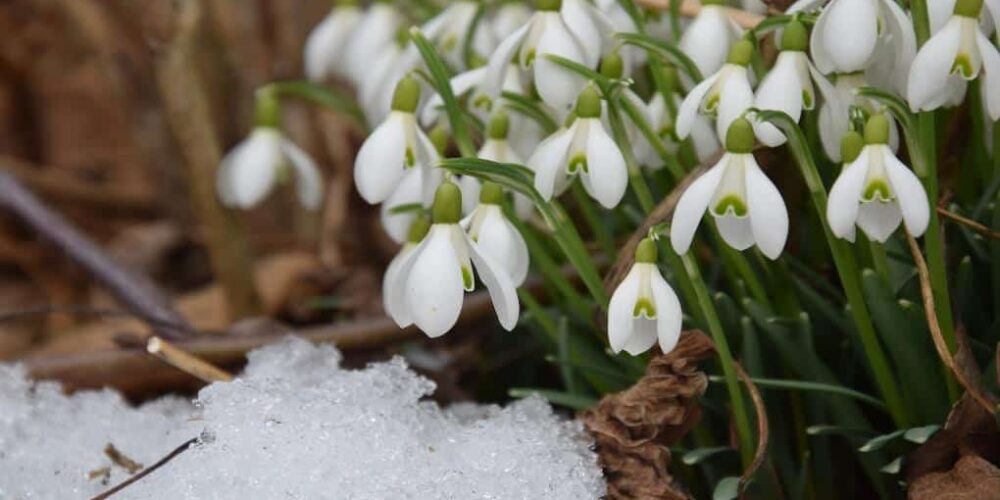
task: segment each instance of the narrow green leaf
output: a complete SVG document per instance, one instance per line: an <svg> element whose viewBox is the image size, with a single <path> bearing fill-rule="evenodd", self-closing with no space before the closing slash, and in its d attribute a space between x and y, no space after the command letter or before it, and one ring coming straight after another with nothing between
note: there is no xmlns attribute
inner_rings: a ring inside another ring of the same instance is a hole
<svg viewBox="0 0 1000 500"><path fill-rule="evenodd" d="M392 215L395 215L412 212L417 212L421 211L425 207L420 203L411 203L405 204L396 205L390 208L388 212Z"/></svg>
<svg viewBox="0 0 1000 500"><path fill-rule="evenodd" d="M284 81L272 82L261 88L261 90L270 89L274 91L280 96L288 96L303 99L331 110L337 112L346 114L363 129L367 131L368 127L364 114L353 98L343 94L335 89L304 80L295 80L293 81Z"/></svg>
<svg viewBox="0 0 1000 500"><path fill-rule="evenodd" d="M506 107L537 122L548 135L559 129L558 123L551 117L537 101L523 95L507 91L502 91L502 98L506 100Z"/></svg>
<svg viewBox="0 0 1000 500"><path fill-rule="evenodd" d="M418 50L425 64L430 72L431 82L437 92L442 98L449 121L454 139L462 155L466 157L475 157L477 152L475 147L469 135L469 130L465 122L465 116L453 92L450 81L452 75L436 50L417 27L410 29L411 40Z"/></svg>
<svg viewBox="0 0 1000 500"><path fill-rule="evenodd" d="M675 45L648 35L632 33L617 33L614 35L626 44L635 46L646 50L649 55L656 57L668 62L681 69L694 82L701 82L704 78L697 66L688 56Z"/></svg>
<svg viewBox="0 0 1000 500"><path fill-rule="evenodd" d="M701 463L717 455L728 452L736 452L733 448L726 446L720 446L722 447L699 448L688 451L682 455L681 459L684 464L689 466Z"/></svg>
<svg viewBox="0 0 1000 500"><path fill-rule="evenodd" d="M885 409L885 403L882 401L870 395L842 386L817 382L812 382L796 380L763 378L751 377L755 384L762 388L784 389L826 393L849 397L869 404L878 408ZM714 382L719 382L723 379L718 376L711 376L710 380Z"/></svg>

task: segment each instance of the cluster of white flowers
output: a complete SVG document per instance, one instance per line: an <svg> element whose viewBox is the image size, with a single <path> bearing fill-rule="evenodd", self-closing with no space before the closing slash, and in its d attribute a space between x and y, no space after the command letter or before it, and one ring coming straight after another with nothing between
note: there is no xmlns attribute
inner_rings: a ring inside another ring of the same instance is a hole
<svg viewBox="0 0 1000 500"><path fill-rule="evenodd" d="M981 77L985 116L1000 120L1000 55L988 36L1000 25L1000 0L964 0L931 0L931 39L918 49L910 13L893 0L799 0L786 11L793 17L774 33L777 59L761 79L754 71L757 40L732 20L722 0L702 0L699 15L682 23L682 33L672 33L668 16L648 13L639 27L620 2L612 0L537 0L534 11L521 1L488 6L470 1L452 2L418 28L456 75L449 84L471 118L486 125L478 157L502 163L523 164L534 173L534 188L545 201L561 195L578 176L586 193L609 210L621 204L630 181L627 158L654 169L664 163L630 119L624 125L630 151L612 131L608 89L567 67L560 58L595 71L619 84L616 91L634 107L672 154L688 138L699 161L722 157L684 191L673 215L669 237L675 252L686 253L706 212L727 244L740 251L755 246L771 260L781 256L788 236L789 216L781 194L755 160L757 144L777 148L788 140L780 129L751 113L752 109L782 111L795 121L818 106L818 135L828 158L845 166L830 192L827 219L835 236L853 241L857 226L872 240L883 242L902 224L916 237L927 229L930 204L921 182L895 155L901 131L879 102L858 95L857 88L870 85L903 95L914 112L962 103L969 80ZM314 81L334 79L353 83L368 122L376 125L355 159L357 192L369 203L380 204L386 232L404 246L385 274L385 309L402 326L414 324L432 337L448 332L458 319L464 292L475 288L473 269L488 289L501 324L511 330L520 314L515 288L524 282L528 267L528 247L509 217L533 218L530 199L479 179L447 175L437 162L446 155L450 125L443 110L444 102L425 78L428 68L412 41L405 12L389 2L376 2L365 8L342 1L314 31L305 49L306 73ZM656 265L656 242L647 238L639 247L633 269L610 299L608 329L612 349L638 354L658 341L664 352L672 349L681 328L680 304ZM279 134L275 116L265 116L248 140L227 156L219 175L219 197L228 204L246 208L261 199L289 162L295 170L304 204L319 204L319 177L311 161ZM665 41L672 38L704 78L677 70L666 61L654 66L645 50L621 43L620 32L644 33ZM677 93L642 99L630 87L633 76L646 69L663 71L658 77ZM511 93L531 101L560 127L548 136L538 121L509 105ZM745 11L766 13L761 0L742 0Z"/></svg>

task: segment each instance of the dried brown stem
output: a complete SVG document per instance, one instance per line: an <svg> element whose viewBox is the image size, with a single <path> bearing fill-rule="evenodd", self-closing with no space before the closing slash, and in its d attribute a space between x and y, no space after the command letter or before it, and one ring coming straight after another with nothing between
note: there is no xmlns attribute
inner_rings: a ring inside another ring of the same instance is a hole
<svg viewBox="0 0 1000 500"><path fill-rule="evenodd" d="M932 339L940 358L951 371L961 385L980 406L991 414L995 414L997 410L996 404L992 402L989 396L981 391L978 385L968 378L967 374L958 365L947 345L942 334L936 311L933 290L931 285L929 271L925 260L919 246L913 236L907 233L907 240L915 263L917 268L920 282L924 309Z"/></svg>
<svg viewBox="0 0 1000 500"><path fill-rule="evenodd" d="M201 36L204 25L204 7L199 0L181 0L177 6L176 33L165 53L157 62L157 77L167 117L184 158L189 192L197 217L206 228L206 242L212 267L225 293L230 318L251 317L260 311L260 302L254 285L253 272L246 235L234 214L223 208L216 199L215 177L222 155L213 119L212 106L197 64L197 57L206 50Z"/></svg>
<svg viewBox="0 0 1000 500"><path fill-rule="evenodd" d="M955 213L947 210L941 207L937 207L938 214L947 219L964 226L977 233L987 238L994 239L1000 239L1000 232L995 231L983 224Z"/></svg>
<svg viewBox="0 0 1000 500"><path fill-rule="evenodd" d="M9 172L0 171L0 206L14 214L34 231L64 252L74 262L84 269L130 311L145 319L165 338L176 339L182 338L192 329L185 319L172 308L169 300L155 284L145 275L127 270L113 261L95 244L57 213L49 209L29 191Z"/></svg>
<svg viewBox="0 0 1000 500"><path fill-rule="evenodd" d="M728 7L723 7L731 19L744 28L748 29L756 27L765 17L741 10ZM681 15L687 17L696 17L702 8L700 3L694 0L683 0L681 4L680 11ZM636 3L645 8L664 11L669 10L670 6L672 0L637 0Z"/></svg>
<svg viewBox="0 0 1000 500"><path fill-rule="evenodd" d="M228 382L233 379L233 375L183 350L161 338L154 336L149 339L146 349L150 354L172 366L193 376L207 383L218 382Z"/></svg>
<svg viewBox="0 0 1000 500"><path fill-rule="evenodd" d="M760 391L741 365L734 361L733 366L737 375L745 385L753 403L757 419L757 431L758 439L754 457L750 465L745 469L740 478L739 485L740 499L745 498L746 489L757 470L763 465L769 443L769 423L764 402Z"/></svg>
<svg viewBox="0 0 1000 500"><path fill-rule="evenodd" d="M163 466L187 450L197 442L197 438L191 438L175 449L158 461L142 471L110 489L92 498L91 500L104 500L109 498Z"/></svg>

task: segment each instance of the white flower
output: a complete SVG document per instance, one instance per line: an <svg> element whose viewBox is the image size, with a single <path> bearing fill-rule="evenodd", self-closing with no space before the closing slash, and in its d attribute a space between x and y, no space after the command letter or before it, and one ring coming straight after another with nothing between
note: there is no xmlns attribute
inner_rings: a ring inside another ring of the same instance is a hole
<svg viewBox="0 0 1000 500"><path fill-rule="evenodd" d="M690 25L684 31L679 42L679 48L690 57L703 75L709 75L717 72L724 64L732 44L738 41L742 35L742 30L726 13L721 0L707 0L702 2L703 6L701 10Z"/></svg>
<svg viewBox="0 0 1000 500"><path fill-rule="evenodd" d="M681 104L676 121L676 133L678 138L686 139L691 132L696 117L699 112L716 117L716 130L720 140L725 140L730 124L745 113L753 104L753 96L748 65L751 57L753 48L749 42L742 40L733 45L728 57L728 61L719 71L702 81L689 92Z"/></svg>
<svg viewBox="0 0 1000 500"><path fill-rule="evenodd" d="M927 3L931 32L932 34L936 33L944 27L953 15L958 0L936 0ZM988 35L992 32L1000 32L1000 0L985 0L984 4L988 10L980 16L981 28L984 33Z"/></svg>
<svg viewBox="0 0 1000 500"><path fill-rule="evenodd" d="M487 68L481 67L458 74L449 81L453 95L457 98L470 94L467 101L469 110L474 116L484 121L488 119L493 108L494 98L482 90L482 84L486 75ZM420 120L425 126L429 126L437 121L444 108L443 98L439 94L435 93L424 106L420 114ZM528 90L520 78L520 73L516 65L509 63L509 70L505 72L501 90L523 95L527 94Z"/></svg>
<svg viewBox="0 0 1000 500"><path fill-rule="evenodd" d="M640 29L634 22L632 18L618 0L597 0L595 3L600 11L605 15L615 32L624 33L639 33ZM637 47L627 46L618 48L626 61L626 65L630 68L635 68L645 62L646 58L645 51ZM631 71L626 71L627 75Z"/></svg>
<svg viewBox="0 0 1000 500"><path fill-rule="evenodd" d="M880 111L881 105L873 100L857 95L858 89L869 85L864 73L853 73L833 75L834 83L831 93L828 85L818 85L823 98L818 117L820 137L826 155L833 161L841 162L841 152L840 148L841 140L850 128L850 109L852 105L864 110L871 114ZM899 144L899 134L894 121L890 116L890 134L889 145L895 151Z"/></svg>
<svg viewBox="0 0 1000 500"><path fill-rule="evenodd" d="M468 1L449 2L446 7L437 15L422 25L421 30L429 40L433 42L441 52L448 63L455 67L465 67L463 50L466 37L479 8L476 2ZM478 28L473 36L472 45L474 52L480 55L490 53L496 44L489 30Z"/></svg>
<svg viewBox="0 0 1000 500"><path fill-rule="evenodd" d="M490 26L494 40L503 40L527 23L532 15L532 11L525 3L519 2L505 2L497 7L490 21Z"/></svg>
<svg viewBox="0 0 1000 500"><path fill-rule="evenodd" d="M810 43L814 62L821 73L852 73L868 69L878 49L890 50L893 57L882 61L904 72L916 50L916 42L911 23L906 13L892 0L832 0L822 11L813 30ZM904 73L900 73L899 78L903 78Z"/></svg>
<svg viewBox="0 0 1000 500"><path fill-rule="evenodd" d="M694 118L691 127L690 135L697 160L701 162L707 161L715 155L721 147L717 134L709 118L698 113ZM653 120L651 123L657 133L663 140L669 152L676 153L679 148L678 140L675 134L675 127L669 111L661 94L657 93L649 103L649 112ZM674 94L674 105L677 109L682 101L678 95ZM647 158L647 163L654 164L659 160L658 156ZM655 151L651 151L652 155L656 155Z"/></svg>
<svg viewBox="0 0 1000 500"><path fill-rule="evenodd" d="M887 145L889 123L884 115L874 115L865 127L864 146L854 160L846 165L830 191L827 209L827 217L831 231L835 236L853 241L855 236L855 226L860 227L871 240L885 242L902 221L911 235L920 237L928 227L930 212L928 197L921 183L908 167L898 160ZM859 147L862 142L860 136L854 133L855 141Z"/></svg>
<svg viewBox="0 0 1000 500"><path fill-rule="evenodd" d="M398 31L403 22L403 17L394 5L383 2L375 2L367 10L358 23L345 45L348 49L345 62L350 76L360 86L373 63L384 50L396 44Z"/></svg>
<svg viewBox="0 0 1000 500"><path fill-rule="evenodd" d="M477 155L481 159L502 163L515 164L520 165L524 163L520 155L516 153L508 142L508 137L511 126L516 123L509 119L507 113L501 110L491 119L487 137ZM534 210L534 204L529 198L519 193L513 193L513 206L515 214L522 220L529 218ZM479 200L479 184L476 180L475 200ZM463 197L467 192L463 190Z"/></svg>
<svg viewBox="0 0 1000 500"><path fill-rule="evenodd" d="M477 244L480 251L488 256L502 268L506 270L514 286L520 286L527 277L529 262L528 249L523 237L503 213L502 206L504 194L501 186L488 182L482 186L480 202L469 217L463 220L461 224L473 242Z"/></svg>
<svg viewBox="0 0 1000 500"><path fill-rule="evenodd" d="M752 125L743 117L733 122L726 141L726 153L719 162L691 184L681 197L674 212L671 228L671 243L677 253L684 253L690 248L696 230L706 210L711 214L724 241L735 249L744 250L756 244L763 254L772 259L779 257L786 243L789 223L787 209L778 190L759 167L752 153L753 141Z"/></svg>
<svg viewBox="0 0 1000 500"><path fill-rule="evenodd" d="M430 206L431 201L424 192L430 189L425 186L437 187L442 181L444 176L442 169L436 168L427 169L421 168L412 168L407 170L399 184L389 197L384 200L380 207L380 221L383 228L392 240L398 243L403 243L406 239L407 232L420 211L413 208L419 205L425 208ZM425 180L424 176L430 174L432 179Z"/></svg>
<svg viewBox="0 0 1000 500"><path fill-rule="evenodd" d="M419 85L413 78L406 76L398 83L393 100L393 110L385 121L374 130L361 147L355 160L354 177L358 193L368 202L374 204L384 202L399 186L408 168L418 167L425 170L423 192L423 200L429 200L433 193L432 174L430 170L436 168L438 156L432 143L419 127L413 114L419 98Z"/></svg>
<svg viewBox="0 0 1000 500"><path fill-rule="evenodd" d="M805 52L808 45L808 33L804 25L798 21L792 21L784 28L782 36L782 50L773 67L764 78L757 90L754 107L763 110L779 110L785 112L798 123L804 109L809 110L813 109L817 100L813 83L814 79L825 97L834 95L833 86L816 69L809 60ZM761 142L770 147L776 147L786 143L786 137L773 125L767 122L759 122L754 124L755 131Z"/></svg>
<svg viewBox="0 0 1000 500"><path fill-rule="evenodd" d="M396 301L404 295L388 293L398 278L400 270L412 255L420 243L426 236L430 228L430 219L422 213L419 217L414 216L405 230L402 246L399 252L390 262L383 276L382 288L383 308L387 314L403 327L410 325L412 321L409 316L409 311Z"/></svg>
<svg viewBox="0 0 1000 500"><path fill-rule="evenodd" d="M526 24L503 40L490 57L482 86L483 92L495 99L499 96L511 61L515 59L523 70L532 70L535 88L543 101L560 111L567 110L586 82L581 76L561 66L545 57L551 54L594 67L601 53L591 51L594 40L581 41L572 29L582 30L588 26L593 27L593 21L586 17L587 9L574 7L560 12L563 2L559 0L540 0L539 11L535 12Z"/></svg>
<svg viewBox="0 0 1000 500"><path fill-rule="evenodd" d="M319 82L334 76L345 77L348 73L345 58L346 43L361 19L363 14L359 7L355 5L339 5L334 7L321 23L316 26L310 34L305 44L304 63L306 76L310 80Z"/></svg>
<svg viewBox="0 0 1000 500"><path fill-rule="evenodd" d="M600 119L601 101L594 87L588 86L580 95L576 109L577 118L570 127L561 129L542 142L528 161L528 167L535 171L535 188L546 201L565 190L574 176L579 174L588 194L606 208L614 208L621 200L627 188L628 177L625 161L619 148L604 129Z"/></svg>
<svg viewBox="0 0 1000 500"><path fill-rule="evenodd" d="M408 254L398 267L383 293L390 295L388 311L401 328L413 323L431 338L441 336L454 326L460 314L465 292L474 290L473 267L488 290L500 323L505 329L510 330L516 325L519 313L519 306L515 288L507 271L489 255L481 251L479 244L471 240L458 224L461 210L461 194L454 184L446 182L438 188L433 207L433 224L420 244Z"/></svg>
<svg viewBox="0 0 1000 500"><path fill-rule="evenodd" d="M979 17L983 0L960 0L956 3L954 13L948 22L922 46L911 66L907 94L910 106L916 111L936 109L952 101L956 92L964 93L967 83L981 75L983 79L981 86L990 116L995 122L1000 116L1000 53L979 28Z"/></svg>
<svg viewBox="0 0 1000 500"><path fill-rule="evenodd" d="M680 303L673 290L662 276L656 264L656 243L646 237L637 247L635 264L613 293L608 307L608 332L610 345L615 354L623 350L633 355L638 355L648 350L659 340L660 349L665 353L672 351L678 341L682 325L682 312Z"/></svg>
<svg viewBox="0 0 1000 500"><path fill-rule="evenodd" d="M257 126L249 136L230 151L223 159L217 173L217 188L220 199L224 205L242 209L249 209L266 197L277 182L287 179L289 167L295 178L297 195L303 206L312 209L318 208L322 200L322 177L313 160L297 146L286 138L276 127Z"/></svg>

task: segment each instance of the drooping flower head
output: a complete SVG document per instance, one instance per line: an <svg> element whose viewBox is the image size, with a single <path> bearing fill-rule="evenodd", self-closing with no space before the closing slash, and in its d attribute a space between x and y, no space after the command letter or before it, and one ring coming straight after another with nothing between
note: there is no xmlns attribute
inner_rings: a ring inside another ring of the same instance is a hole
<svg viewBox="0 0 1000 500"><path fill-rule="evenodd" d="M313 81L320 82L332 77L348 77L349 73L346 58L347 43L364 14L357 4L357 0L339 0L326 17L313 29L305 43L304 64L307 78Z"/></svg>
<svg viewBox="0 0 1000 500"><path fill-rule="evenodd" d="M750 81L749 66L754 49L749 41L741 40L732 45L725 63L718 71L701 82L690 91L681 104L676 121L677 138L686 139L691 132L696 117L699 113L714 117L716 121L716 130L720 141L725 141L731 123L742 115L752 106L754 97Z"/></svg>
<svg viewBox="0 0 1000 500"><path fill-rule="evenodd" d="M673 154L679 150L681 141L677 136L673 117L683 100L679 92L681 88L680 77L675 67L664 65L660 76L666 88L671 89L670 97L672 102L669 106L662 93L656 92L648 104L648 111L653 129L662 140L668 151ZM700 162L706 161L714 156L720 150L721 145L712 123L706 115L696 114L691 125L690 135L695 154ZM646 161L647 165L654 165L660 160L652 148Z"/></svg>
<svg viewBox="0 0 1000 500"><path fill-rule="evenodd" d="M737 250L744 250L755 245L769 258L778 259L787 241L789 220L786 207L779 191L759 167L753 155L754 137L752 126L746 118L739 118L731 124L726 143L726 153L719 162L691 184L680 198L673 216L671 228L671 243L677 253L685 253L690 247L697 228L706 211L711 215L724 241Z"/></svg>
<svg viewBox="0 0 1000 500"><path fill-rule="evenodd" d="M863 137L855 131L845 136L842 155L846 164L831 190L827 207L827 218L832 233L837 237L853 241L855 236L855 226L860 227L871 240L884 243L903 221L908 232L917 238L924 233L929 223L930 209L927 195L921 183L909 168L897 159L888 145L889 121L882 113L871 116L866 125Z"/></svg>
<svg viewBox="0 0 1000 500"><path fill-rule="evenodd" d="M487 136L476 157L483 159L501 163L517 164L519 165L525 163L508 141L512 123L511 118L505 110L501 109L491 117L487 132ZM522 220L530 217L534 209L534 204L529 198L519 193L514 193L513 198L514 213ZM474 190L467 191L463 185L463 198L471 192L475 195L474 201L480 198L479 188L480 184L478 180L472 180L475 186Z"/></svg>
<svg viewBox="0 0 1000 500"><path fill-rule="evenodd" d="M270 89L258 91L255 127L249 136L231 150L222 160L217 173L216 185L219 198L224 205L235 208L248 209L258 204L272 191L276 184L287 182L294 177L298 197L303 206L310 209L317 209L322 201L322 177L315 163L309 155L285 137L279 128L280 109L277 97Z"/></svg>
<svg viewBox="0 0 1000 500"><path fill-rule="evenodd" d="M390 295L388 311L401 328L413 324L430 337L438 337L450 330L458 320L466 291L472 292L475 288L474 270L486 287L501 325L509 331L515 326L519 315L519 306L516 291L508 272L464 232L459 224L461 215L461 192L455 184L446 181L437 189L432 210L432 225L419 245L406 256L382 293Z"/></svg>
<svg viewBox="0 0 1000 500"><path fill-rule="evenodd" d="M593 86L589 86L580 93L575 110L575 118L569 127L561 129L542 142L528 161L528 167L535 171L535 189L547 200L564 191L575 176L579 175L588 194L606 208L615 208L623 197L627 187L628 175L624 158L618 146L606 132L600 120L602 105L599 93Z"/></svg>
<svg viewBox="0 0 1000 500"><path fill-rule="evenodd" d="M392 110L386 120L374 130L361 147L355 160L354 177L358 193L368 202L374 204L383 202L396 190L408 169L419 168L426 170L422 180L423 199L428 200L433 196L435 172L438 156L432 143L418 125L414 115L420 96L420 84L409 75L398 81L392 101Z"/></svg>
<svg viewBox="0 0 1000 500"><path fill-rule="evenodd" d="M932 110L960 100L965 94L967 82L982 76L982 90L990 117L995 121L1000 119L1000 52L980 29L979 17L982 10L983 0L957 0L955 4L953 14L946 24L923 45L910 67L907 95L911 107L915 110ZM997 16L1000 12L992 12Z"/></svg>
<svg viewBox="0 0 1000 500"><path fill-rule="evenodd" d="M821 12L812 33L810 45L813 59L817 67L823 74L838 73L852 73L864 71L874 66L873 62L877 59L880 72L884 71L888 80L885 84L900 84L905 77L905 72L916 50L915 34L907 14L892 0L831 0ZM803 0L810 7L820 4L814 0Z"/></svg>
<svg viewBox="0 0 1000 500"><path fill-rule="evenodd" d="M479 203L470 216L463 220L462 224L471 240L478 245L481 252L489 257L507 272L514 286L520 286L527 277L529 262L528 248L521 234L507 218L503 211L504 191L499 185L485 181L480 192Z"/></svg>
<svg viewBox="0 0 1000 500"><path fill-rule="evenodd" d="M742 35L742 29L726 14L722 0L706 0L701 2L702 9L683 33L679 42L679 48L692 59L702 75L710 75L716 73L726 62L731 46L739 40Z"/></svg>
<svg viewBox="0 0 1000 500"><path fill-rule="evenodd" d="M658 340L661 350L665 353L672 351L678 341L682 324L682 312L680 303L674 291L663 277L657 266L657 249L655 240L646 237L638 245L635 256L635 262L630 271L616 289L611 297L608 310L608 332L610 345L615 354L623 350L634 356L649 350Z"/></svg>

